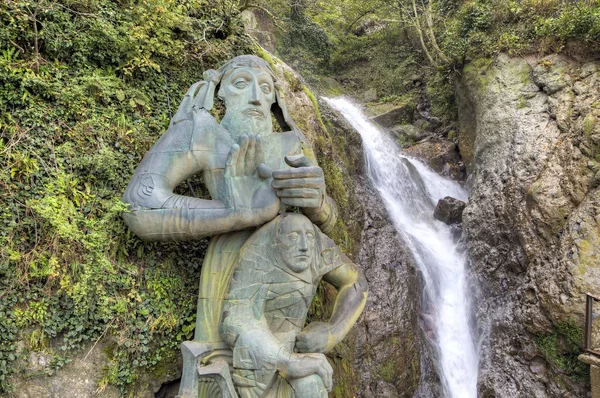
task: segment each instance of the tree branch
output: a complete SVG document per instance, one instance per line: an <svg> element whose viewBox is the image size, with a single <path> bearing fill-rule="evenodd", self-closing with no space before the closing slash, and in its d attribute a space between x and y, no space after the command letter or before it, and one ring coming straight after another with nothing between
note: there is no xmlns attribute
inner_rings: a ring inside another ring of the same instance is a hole
<svg viewBox="0 0 600 398"><path fill-rule="evenodd" d="M373 9L369 9L362 14L351 23L346 30L345 34L349 33L354 24L356 23L365 16L373 12L375 10Z"/></svg>
<svg viewBox="0 0 600 398"><path fill-rule="evenodd" d="M414 20L416 25L416 29L420 40L420 43L429 61L433 66L437 67L437 61L436 63L427 48L424 40L422 28L421 28L419 20L419 16L417 10L416 4L416 0L412 0L412 4L414 13Z"/></svg>
<svg viewBox="0 0 600 398"><path fill-rule="evenodd" d="M432 6L432 2L433 1L429 0L428 5L427 11L425 11L425 18L428 25L429 31L429 36L431 43L439 56L444 62L449 63L449 60L440 48L437 43L434 32L433 27L433 22L432 13L433 15Z"/></svg>
<svg viewBox="0 0 600 398"><path fill-rule="evenodd" d="M39 73L39 39L37 25L37 17L38 9L36 6L34 13L32 14L32 18L34 30L34 49L35 65L36 73Z"/></svg>

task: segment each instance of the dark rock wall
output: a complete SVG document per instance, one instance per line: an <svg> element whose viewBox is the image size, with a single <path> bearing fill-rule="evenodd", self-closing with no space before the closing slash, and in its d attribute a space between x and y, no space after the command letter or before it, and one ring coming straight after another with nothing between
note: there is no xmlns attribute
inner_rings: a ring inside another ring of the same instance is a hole
<svg viewBox="0 0 600 398"><path fill-rule="evenodd" d="M585 397L587 390L584 367L580 367L575 358L578 348L570 344L582 335L585 291L599 288L598 241L600 222L598 217L597 160L600 131L598 127L600 95L598 65L591 63L581 64L556 56L539 59L518 59L500 56L493 60L479 60L467 66L457 84L460 126L459 146L467 167L471 197L463 215L464 239L470 256L472 271L483 293L477 303L477 315L484 334L480 380L482 397Z"/></svg>
<svg viewBox="0 0 600 398"><path fill-rule="evenodd" d="M408 249L388 218L383 202L368 178L366 173L360 136L323 103L321 108L326 119L330 121L332 135L338 139L343 137L345 144L344 151L354 157L353 167L345 169L352 181L351 196L356 202L352 204L353 214L349 217L362 220L362 230L360 234L360 243L354 260L362 269L369 283L369 295L366 307L352 333L354 349L354 371L359 380L357 387L357 396L366 398L377 397L412 397L417 388L423 366L430 366L426 360L421 366L421 351L423 347L418 322L420 290L418 277Z"/></svg>

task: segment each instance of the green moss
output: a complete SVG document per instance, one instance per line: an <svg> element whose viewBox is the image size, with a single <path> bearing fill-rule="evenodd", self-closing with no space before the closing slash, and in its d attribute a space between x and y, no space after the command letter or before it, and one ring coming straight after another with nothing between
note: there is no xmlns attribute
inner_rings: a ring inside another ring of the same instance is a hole
<svg viewBox="0 0 600 398"><path fill-rule="evenodd" d="M397 140L398 145L403 148L406 148L411 146L415 143L414 139L409 136L405 135L400 135L400 136Z"/></svg>
<svg viewBox="0 0 600 398"><path fill-rule="evenodd" d="M260 45L256 44L255 48L256 52L256 56L257 55L262 58L269 63L270 67L275 71L276 69L276 65L278 62L275 58L270 55L267 51L263 49Z"/></svg>
<svg viewBox="0 0 600 398"><path fill-rule="evenodd" d="M332 393L333 398L340 398L355 397L359 393L358 386L358 378L355 373L353 365L354 361L354 353L352 349L352 354L339 358L332 359L334 371L334 387Z"/></svg>
<svg viewBox="0 0 600 398"><path fill-rule="evenodd" d="M286 68L284 70L283 68L283 73L285 80L289 83L289 87L292 92L296 92L302 88L302 83L298 76L290 70Z"/></svg>
<svg viewBox="0 0 600 398"><path fill-rule="evenodd" d="M420 367L419 356L414 343L414 335L392 336L387 345L384 350L387 356L377 369L378 374L385 382L394 384L401 380L404 382L403 387L408 394L415 391L418 385L420 376L419 373Z"/></svg>
<svg viewBox="0 0 600 398"><path fill-rule="evenodd" d="M164 379L165 375L174 374L174 365L177 360L176 355L178 355L180 351L172 350L165 352L165 353L159 362L155 364L151 370L151 374L154 378L159 379Z"/></svg>
<svg viewBox="0 0 600 398"><path fill-rule="evenodd" d="M475 59L472 63L473 67L480 73L489 69L493 62L493 58L482 57Z"/></svg>
<svg viewBox="0 0 600 398"><path fill-rule="evenodd" d="M595 124L596 124L594 115L591 113L585 116L583 123L583 131L585 135L585 136L589 137L594 132Z"/></svg>
<svg viewBox="0 0 600 398"><path fill-rule="evenodd" d="M328 97L337 97L342 96L345 94L343 89L339 82L332 78L326 78L320 77L317 81L316 85L323 94Z"/></svg>
<svg viewBox="0 0 600 398"><path fill-rule="evenodd" d="M394 358L390 358L380 366L379 370L379 374L386 382L391 383L395 380L396 374L396 362Z"/></svg>
<svg viewBox="0 0 600 398"><path fill-rule="evenodd" d="M456 120L458 116L454 91L454 76L448 72L438 71L426 79L426 90L427 96L430 101L431 105L432 114L440 118L446 122L451 122Z"/></svg>
<svg viewBox="0 0 600 398"><path fill-rule="evenodd" d="M104 349L104 353L106 354L108 360L111 361L115 358L114 357L115 349L117 348L115 343L111 344L110 344Z"/></svg>
<svg viewBox="0 0 600 398"><path fill-rule="evenodd" d="M323 121L318 103L318 102L315 96L309 88L305 85L302 86L302 87L304 91L312 103L320 126L325 133L328 134L328 131Z"/></svg>
<svg viewBox="0 0 600 398"><path fill-rule="evenodd" d="M578 253L578 260L577 267L575 270L579 277L583 276L591 270L597 267L599 256L597 251L598 243L600 241L600 237L596 229L592 228L587 230L587 233L584 238L577 241Z"/></svg>
<svg viewBox="0 0 600 398"><path fill-rule="evenodd" d="M561 373L575 380L581 381L589 379L589 372L587 366L578 360L578 356L581 352L580 348L583 344L584 334L583 328L579 326L575 320L571 320L557 324L553 333L548 335L541 335L536 338L537 345L547 361Z"/></svg>
<svg viewBox="0 0 600 398"><path fill-rule="evenodd" d="M418 93L415 91L411 91L400 95L393 95L380 98L374 103L370 103L367 109L368 114L375 116L395 110L401 109L403 114L402 119L397 122L401 124L409 124L412 120L412 116L417 105L418 97Z"/></svg>
<svg viewBox="0 0 600 398"><path fill-rule="evenodd" d="M316 138L312 144L320 166L323 170L326 183L327 194L336 202L339 211L339 215L334 229L331 234L332 239L346 252L353 252L357 243L357 239L352 239L344 220L344 215L348 214L350 209L349 194L352 188L352 183L349 177L343 173L340 164L344 162L337 157L341 154L335 152L331 138L321 136Z"/></svg>

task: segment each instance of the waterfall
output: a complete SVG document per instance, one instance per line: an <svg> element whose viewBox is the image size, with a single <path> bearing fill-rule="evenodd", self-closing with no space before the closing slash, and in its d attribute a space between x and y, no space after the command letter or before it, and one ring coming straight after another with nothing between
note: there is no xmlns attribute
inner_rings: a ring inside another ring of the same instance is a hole
<svg viewBox="0 0 600 398"><path fill-rule="evenodd" d="M445 396L451 398L477 398L478 344L472 329L470 307L466 277L466 258L453 237L449 226L433 218L434 207L439 199L448 195L467 202L467 194L459 184L438 175L419 161L404 155L397 144L367 119L355 105L343 98L324 99L340 112L361 135L367 164L368 175L384 200L385 206L396 229L404 238L423 277L424 288L422 305L424 332L433 349L437 369Z"/></svg>

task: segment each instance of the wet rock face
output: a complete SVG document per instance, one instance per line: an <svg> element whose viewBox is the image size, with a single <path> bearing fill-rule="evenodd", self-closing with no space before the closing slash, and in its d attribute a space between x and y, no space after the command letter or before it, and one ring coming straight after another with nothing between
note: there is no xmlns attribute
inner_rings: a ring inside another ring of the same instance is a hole
<svg viewBox="0 0 600 398"><path fill-rule="evenodd" d="M460 200L448 196L444 198L439 200L435 208L433 215L435 219L443 222L449 225L462 223L462 214L466 205L466 203Z"/></svg>
<svg viewBox="0 0 600 398"><path fill-rule="evenodd" d="M393 108L372 118L371 120L376 123L385 128L390 128L398 124L403 122L412 120L413 112L413 108L412 104L408 104Z"/></svg>
<svg viewBox="0 0 600 398"><path fill-rule="evenodd" d="M493 60L468 65L457 84L457 96L459 107L459 146L467 167L471 197L463 215L463 236L481 292L477 309L478 320L485 333L480 381L482 396L582 397L588 392L585 384L574 371L561 368L561 363L551 356L553 343L562 356L566 355L560 346L565 334L580 333L583 325L584 297L585 290L598 291L600 284L600 193L598 187L600 166L595 158L600 152L600 73L597 63L579 64L560 56L550 56L543 59L516 59L501 56ZM557 336L553 341L543 336Z"/></svg>
<svg viewBox="0 0 600 398"><path fill-rule="evenodd" d="M352 332L354 351L354 369L358 384L357 397L364 398L413 397L418 385L421 372L434 374L433 369L421 369L430 365L426 358L420 358L424 345L419 331L418 320L420 285L409 251L389 220L382 200L366 175L360 136L322 103L322 113L334 124L334 136L346 136L346 152L359 153L355 170L349 170L352 180L352 197L358 202L353 206L355 214L350 218L363 220L359 250L352 260L362 268L369 285L369 294L366 306Z"/></svg>
<svg viewBox="0 0 600 398"><path fill-rule="evenodd" d="M426 140L419 142L404 149L404 152L421 160L438 173L442 175L458 181L463 181L465 177L465 170L456 146L452 141L440 138L433 138L435 139Z"/></svg>
<svg viewBox="0 0 600 398"><path fill-rule="evenodd" d="M358 261L362 266L369 284L369 296L362 320L356 325L357 335L356 368L361 380L360 397L411 397L418 383L419 378L420 348L417 319L419 294L415 271L411 264L410 256L402 240L388 219L380 198L376 196L370 183L365 177L357 179L357 189L365 210L365 218Z"/></svg>

